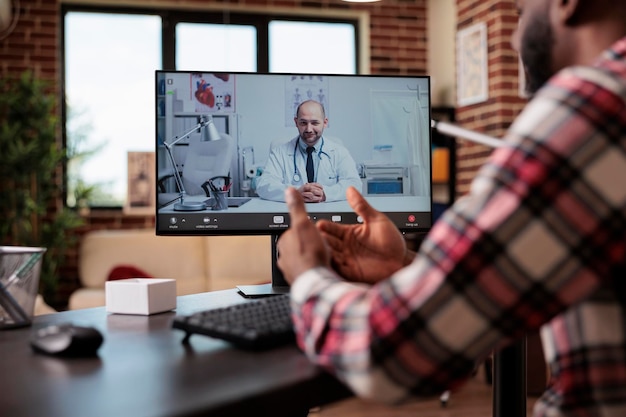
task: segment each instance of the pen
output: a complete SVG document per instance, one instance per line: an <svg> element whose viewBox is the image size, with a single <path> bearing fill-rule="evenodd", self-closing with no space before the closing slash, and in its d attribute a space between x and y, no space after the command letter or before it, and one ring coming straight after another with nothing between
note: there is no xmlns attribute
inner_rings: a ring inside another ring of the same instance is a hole
<svg viewBox="0 0 626 417"><path fill-rule="evenodd" d="M42 253L33 253L26 262L22 265L13 273L10 276L7 280L4 286L5 289L8 289L13 283L22 278L31 270L42 257Z"/></svg>
<svg viewBox="0 0 626 417"><path fill-rule="evenodd" d="M209 186L213 192L217 192L218 190L218 189L211 178L208 182Z"/></svg>
<svg viewBox="0 0 626 417"><path fill-rule="evenodd" d="M7 290L5 286L0 283L0 304L11 319L16 323L29 323L30 321L29 317L24 310L15 299Z"/></svg>

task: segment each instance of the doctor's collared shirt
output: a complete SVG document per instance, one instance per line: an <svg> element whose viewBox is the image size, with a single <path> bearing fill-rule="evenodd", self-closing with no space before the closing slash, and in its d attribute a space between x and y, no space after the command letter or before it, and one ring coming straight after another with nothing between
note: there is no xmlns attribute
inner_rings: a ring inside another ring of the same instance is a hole
<svg viewBox="0 0 626 417"><path fill-rule="evenodd" d="M257 182L256 191L261 198L276 201L284 201L284 193L286 188L290 186L298 188L307 182L305 145L296 137L289 141L272 147L269 156L262 173ZM315 181L323 186L326 197L326 202L345 200L345 194L348 187L353 186L359 190L362 190L362 182L357 170L356 164L345 147L329 139L322 137L315 146L315 150L313 154L313 163L315 170Z"/></svg>
<svg viewBox="0 0 626 417"><path fill-rule="evenodd" d="M506 134L503 147L497 148L478 173L468 193L445 212L422 243L414 262L375 286L365 286L344 281L328 268L317 268L303 273L291 287L292 311L298 343L312 361L329 369L361 396L387 402L397 402L414 395L438 395L468 379L474 366L502 344L539 329L551 377L544 395L535 403L535 417L626 417L626 184L626 37L602 55L593 66L567 68L553 77L533 98Z"/></svg>

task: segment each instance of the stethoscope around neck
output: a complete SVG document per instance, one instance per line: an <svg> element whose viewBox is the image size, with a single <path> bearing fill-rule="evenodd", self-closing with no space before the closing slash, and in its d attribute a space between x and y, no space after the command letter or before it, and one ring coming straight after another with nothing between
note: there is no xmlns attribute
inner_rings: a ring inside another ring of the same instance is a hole
<svg viewBox="0 0 626 417"><path fill-rule="evenodd" d="M295 143L293 157L294 172L292 177L293 183L299 183L302 178L297 167L296 160L296 156L298 152L298 149L300 137L298 137ZM325 154L329 158L331 157L327 153L323 151L324 142L324 138L322 136L321 140L321 144L318 153L318 157L321 162L322 154ZM318 168L315 171L315 176L317 179ZM319 162L316 167L319 168Z"/></svg>

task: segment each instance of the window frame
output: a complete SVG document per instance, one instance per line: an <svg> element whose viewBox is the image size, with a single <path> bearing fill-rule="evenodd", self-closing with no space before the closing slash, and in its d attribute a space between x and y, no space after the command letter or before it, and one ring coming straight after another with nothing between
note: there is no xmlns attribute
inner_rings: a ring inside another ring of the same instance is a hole
<svg viewBox="0 0 626 417"><path fill-rule="evenodd" d="M369 16L366 11L348 10L325 10L301 8L247 7L226 8L222 5L206 5L190 7L180 6L167 8L140 4L123 6L115 5L111 6L83 4L69 2L61 4L61 97L62 142L65 149L67 145L67 107L65 79L66 75L65 60L65 17L67 13L78 12L149 15L161 17L162 70L176 70L176 45L175 32L177 23L201 23L255 26L257 33L257 72L265 73L269 72L269 22L278 20L311 22L346 23L355 26L355 74L369 74ZM67 164L64 168L63 189L67 192ZM122 209L122 206L108 206L104 207L90 206L90 208ZM63 195L64 204L67 204L67 196Z"/></svg>

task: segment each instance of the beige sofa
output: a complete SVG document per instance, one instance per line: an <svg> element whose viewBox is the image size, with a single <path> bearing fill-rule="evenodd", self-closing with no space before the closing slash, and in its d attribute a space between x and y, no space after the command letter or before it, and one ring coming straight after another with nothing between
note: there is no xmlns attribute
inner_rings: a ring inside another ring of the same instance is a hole
<svg viewBox="0 0 626 417"><path fill-rule="evenodd" d="M104 230L88 232L80 242L78 271L82 287L70 294L68 309L80 309L105 305L105 283L111 272L116 266L132 266L146 272L151 277L176 279L177 293L182 295L231 288L240 285L260 284L271 281L271 242L269 236L221 236L205 237L195 236L175 237L157 236L153 229L139 230Z"/></svg>

